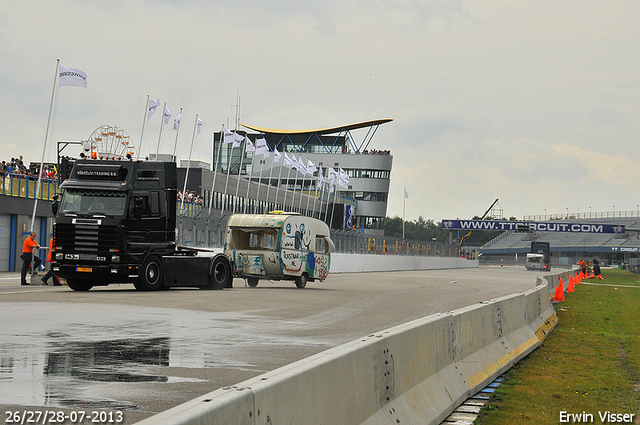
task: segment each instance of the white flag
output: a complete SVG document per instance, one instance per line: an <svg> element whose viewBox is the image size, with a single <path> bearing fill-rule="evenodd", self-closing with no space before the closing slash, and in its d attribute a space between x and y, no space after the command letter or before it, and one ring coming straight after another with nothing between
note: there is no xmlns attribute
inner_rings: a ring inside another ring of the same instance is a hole
<svg viewBox="0 0 640 425"><path fill-rule="evenodd" d="M150 119L151 117L155 112L160 103L160 99L155 100L151 99L149 99L148 106L148 118L146 119Z"/></svg>
<svg viewBox="0 0 640 425"><path fill-rule="evenodd" d="M332 186L333 184L333 183L337 177L337 174L335 170L331 167L329 167L328 170L328 181L329 181Z"/></svg>
<svg viewBox="0 0 640 425"><path fill-rule="evenodd" d="M404 192L404 198L409 198L409 195L405 187Z"/></svg>
<svg viewBox="0 0 640 425"><path fill-rule="evenodd" d="M66 86L77 86L85 88L87 87L87 75L82 71L77 69L71 68L67 68L59 64L59 87Z"/></svg>
<svg viewBox="0 0 640 425"><path fill-rule="evenodd" d="M197 133L195 134L199 134L201 130L201 126L204 124L202 120L199 117L197 120Z"/></svg>
<svg viewBox="0 0 640 425"><path fill-rule="evenodd" d="M233 147L239 147L241 142L244 140L244 136L242 136L236 133L229 130L223 125L223 140L224 144L233 143Z"/></svg>
<svg viewBox="0 0 640 425"><path fill-rule="evenodd" d="M322 168L319 169L318 180L318 187L322 186L323 182L324 182L324 178L322 170Z"/></svg>
<svg viewBox="0 0 640 425"><path fill-rule="evenodd" d="M179 129L181 117L181 114L179 114L174 121L172 129L177 131Z"/></svg>
<svg viewBox="0 0 640 425"><path fill-rule="evenodd" d="M282 154L276 149L278 148L274 148L273 154L274 152L274 158L273 162L279 162L279 161L282 156Z"/></svg>
<svg viewBox="0 0 640 425"><path fill-rule="evenodd" d="M167 125L169 121L169 120L172 115L168 108L167 108L165 104L163 120L165 126L166 125Z"/></svg>
<svg viewBox="0 0 640 425"><path fill-rule="evenodd" d="M338 178L338 185L339 185L344 188L347 188L348 186L349 178L346 172L341 168L340 167L340 172Z"/></svg>
<svg viewBox="0 0 640 425"><path fill-rule="evenodd" d="M269 157L269 148L267 144L266 139L262 138L261 138L257 140L256 141L256 146L255 144L256 150L256 155L262 155L266 157Z"/></svg>
<svg viewBox="0 0 640 425"><path fill-rule="evenodd" d="M283 162L286 167L291 168L293 167L293 161L289 157L285 151L284 156L284 158Z"/></svg>
<svg viewBox="0 0 640 425"><path fill-rule="evenodd" d="M298 160L298 171L300 171L303 175L307 175L308 173L301 156L300 156Z"/></svg>
<svg viewBox="0 0 640 425"><path fill-rule="evenodd" d="M249 138L247 137L245 137L245 152L255 152L255 148L253 144Z"/></svg>
<svg viewBox="0 0 640 425"><path fill-rule="evenodd" d="M314 163L310 160L308 160L308 163L306 167L308 174L312 174L316 172L314 171L317 171L317 168Z"/></svg>

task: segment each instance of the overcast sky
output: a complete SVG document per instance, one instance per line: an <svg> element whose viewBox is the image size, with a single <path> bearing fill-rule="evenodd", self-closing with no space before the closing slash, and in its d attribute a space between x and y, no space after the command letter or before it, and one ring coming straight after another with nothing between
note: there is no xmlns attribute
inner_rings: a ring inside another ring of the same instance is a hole
<svg viewBox="0 0 640 425"><path fill-rule="evenodd" d="M328 127L374 119L393 118L393 122L380 126L369 148L391 151L394 156L388 214L402 216L403 184L407 186L406 219L470 218L482 214L497 197L505 217L550 213L640 210L640 136L640 1L566 1L290 0L168 0L162 1L0 0L0 149L3 161L22 154L28 162L41 160L56 63L87 72L88 88L60 87L53 136L45 159L55 159L55 141L87 139L101 124L122 127L139 146L147 95L166 103L174 118L183 107L177 154L187 159L196 113L204 121L192 158L211 162L211 135L225 124L235 127L238 95L240 122L265 128L300 129ZM158 112L146 123L142 152L155 151L162 115ZM170 152L176 136L170 125L165 127L161 152ZM356 141L364 139L366 130L353 131Z"/></svg>

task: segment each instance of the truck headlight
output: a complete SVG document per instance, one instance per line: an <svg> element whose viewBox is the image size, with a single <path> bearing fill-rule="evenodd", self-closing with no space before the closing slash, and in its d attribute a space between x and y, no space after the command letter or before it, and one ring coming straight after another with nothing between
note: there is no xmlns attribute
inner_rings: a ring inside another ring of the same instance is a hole
<svg viewBox="0 0 640 425"><path fill-rule="evenodd" d="M62 260L64 258L64 254L62 252L59 252L55 253L55 259L58 260Z"/></svg>
<svg viewBox="0 0 640 425"><path fill-rule="evenodd" d="M120 262L120 256L116 255L114 255L111 257L111 261L114 262Z"/></svg>

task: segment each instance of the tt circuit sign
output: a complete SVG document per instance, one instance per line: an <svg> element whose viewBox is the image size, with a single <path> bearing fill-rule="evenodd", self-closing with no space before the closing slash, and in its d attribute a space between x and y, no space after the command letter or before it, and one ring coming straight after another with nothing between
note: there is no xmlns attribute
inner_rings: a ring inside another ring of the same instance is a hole
<svg viewBox="0 0 640 425"><path fill-rule="evenodd" d="M534 231L555 232L580 233L625 234L625 225L616 225L585 223L541 222L496 221L488 220L442 220L442 228L451 230L510 231L530 232Z"/></svg>

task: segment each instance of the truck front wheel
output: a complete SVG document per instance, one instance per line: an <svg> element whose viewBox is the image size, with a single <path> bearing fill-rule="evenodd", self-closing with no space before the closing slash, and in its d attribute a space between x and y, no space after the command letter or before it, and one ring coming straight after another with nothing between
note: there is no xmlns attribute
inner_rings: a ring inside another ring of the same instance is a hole
<svg viewBox="0 0 640 425"><path fill-rule="evenodd" d="M77 279L66 279L67 284L72 290L77 291L81 291L85 292L90 290L93 286L94 285L92 285L86 281Z"/></svg>
<svg viewBox="0 0 640 425"><path fill-rule="evenodd" d="M157 290L162 286L164 278L163 266L160 258L154 255L152 255L147 257L143 263L141 281L143 289L148 290Z"/></svg>

